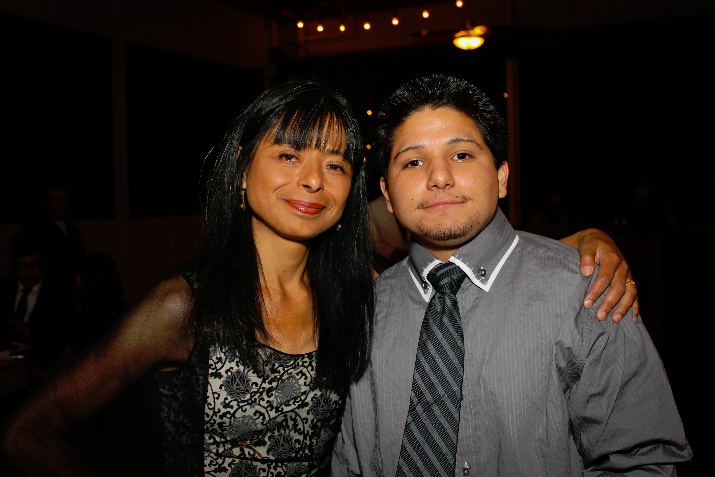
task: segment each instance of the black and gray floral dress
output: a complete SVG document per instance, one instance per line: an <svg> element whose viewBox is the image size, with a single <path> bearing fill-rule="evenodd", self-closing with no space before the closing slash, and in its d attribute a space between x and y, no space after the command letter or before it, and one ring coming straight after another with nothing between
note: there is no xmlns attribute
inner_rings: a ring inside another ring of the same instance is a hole
<svg viewBox="0 0 715 477"><path fill-rule="evenodd" d="M184 365L174 370L155 373L154 378L156 389L155 397L165 475L173 477L188 476L305 476L328 475L333 443L339 430L344 404L344 394L315 386L316 366L316 352L299 355L289 355L257 343L265 367L260 376L237 359L232 351L215 347L207 350L194 347ZM193 289L195 284L194 274L184 269L182 274Z"/></svg>
<svg viewBox="0 0 715 477"><path fill-rule="evenodd" d="M230 350L213 348L210 352L207 401L205 406L204 425L204 471L207 476L312 476L327 472L332 446L339 427L344 397L333 391L314 387L316 352L299 355L289 355L262 345L261 354L266 367L261 376L242 364Z"/></svg>

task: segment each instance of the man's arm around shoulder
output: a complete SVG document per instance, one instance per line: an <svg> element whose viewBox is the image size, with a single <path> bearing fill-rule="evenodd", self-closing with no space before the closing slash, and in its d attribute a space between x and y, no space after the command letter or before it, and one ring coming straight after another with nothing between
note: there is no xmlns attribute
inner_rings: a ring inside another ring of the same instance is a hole
<svg viewBox="0 0 715 477"><path fill-rule="evenodd" d="M584 476L607 475L626 473L634 475L675 475L674 464L689 461L692 455L662 363L641 319L635 324L630 312L625 320L615 324L609 319L602 322L597 320L593 309L582 308L578 320L582 344L575 365L579 377L567 395L574 439L584 464Z"/></svg>

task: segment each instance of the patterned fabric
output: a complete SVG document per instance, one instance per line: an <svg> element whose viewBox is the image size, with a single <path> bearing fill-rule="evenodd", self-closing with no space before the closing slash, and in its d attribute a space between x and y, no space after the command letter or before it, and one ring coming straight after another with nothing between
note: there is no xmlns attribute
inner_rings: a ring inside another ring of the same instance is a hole
<svg viewBox="0 0 715 477"><path fill-rule="evenodd" d="M455 263L447 262L434 267L426 276L436 291L429 303L423 320L417 352L409 409L404 432L397 472L397 476L418 475L454 475L455 463L459 426L459 420L464 362L464 337L456 295L466 275Z"/></svg>
<svg viewBox="0 0 715 477"><path fill-rule="evenodd" d="M162 452L163 475L174 477L194 477L203 474L203 418L208 382L208 351L194 347L190 353L185 364L171 371L159 371L153 375L155 414L158 418L157 427L159 431L158 439ZM193 292L196 288L196 272L191 268L185 268L177 271L186 281Z"/></svg>
<svg viewBox="0 0 715 477"><path fill-rule="evenodd" d="M289 355L267 347L261 347L265 368L261 376L242 363L228 349L212 349L209 360L208 397L205 408L204 469L206 476L310 476L327 474L334 440L339 428L345 397L333 391L314 387L316 352L300 355Z"/></svg>
<svg viewBox="0 0 715 477"><path fill-rule="evenodd" d="M159 419L160 439L163 457L164 475L174 477L202 475L203 469L203 410L205 406L208 369L208 353L193 349L183 367L170 371L155 372L154 381L157 388L155 405Z"/></svg>

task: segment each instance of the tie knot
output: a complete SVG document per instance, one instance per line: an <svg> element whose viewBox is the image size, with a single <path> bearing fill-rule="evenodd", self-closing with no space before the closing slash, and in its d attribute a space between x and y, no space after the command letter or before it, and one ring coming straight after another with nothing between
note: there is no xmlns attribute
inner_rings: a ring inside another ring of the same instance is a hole
<svg viewBox="0 0 715 477"><path fill-rule="evenodd" d="M449 293L455 296L466 276L463 270L457 265L451 262L445 262L433 268L427 275L427 279L432 285L438 293Z"/></svg>

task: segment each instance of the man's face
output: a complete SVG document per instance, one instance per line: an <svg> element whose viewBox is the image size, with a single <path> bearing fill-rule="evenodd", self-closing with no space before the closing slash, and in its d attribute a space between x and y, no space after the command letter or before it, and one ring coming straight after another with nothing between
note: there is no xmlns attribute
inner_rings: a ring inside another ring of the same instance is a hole
<svg viewBox="0 0 715 477"><path fill-rule="evenodd" d="M15 263L18 280L24 288L31 288L37 285L42 279L43 271L41 253L36 251L36 253L18 258Z"/></svg>
<svg viewBox="0 0 715 477"><path fill-rule="evenodd" d="M48 215L55 220L63 220L66 218L68 209L68 198L66 189L60 187L47 190L47 198L43 204Z"/></svg>
<svg viewBox="0 0 715 477"><path fill-rule="evenodd" d="M494 217L498 204L498 199L506 196L507 190L508 166L505 162L499 169L495 169L492 155L475 123L462 113L450 108L421 109L409 116L396 131L388 169L388 183L381 179L381 188L387 200L388 210L394 213L401 224L412 233L412 237L444 262L462 245L478 234Z"/></svg>

